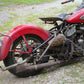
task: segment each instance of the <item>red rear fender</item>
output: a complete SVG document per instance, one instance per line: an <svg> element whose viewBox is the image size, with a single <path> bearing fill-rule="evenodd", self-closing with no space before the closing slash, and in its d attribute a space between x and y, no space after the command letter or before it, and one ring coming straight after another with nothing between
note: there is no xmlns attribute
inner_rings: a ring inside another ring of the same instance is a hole
<svg viewBox="0 0 84 84"><path fill-rule="evenodd" d="M41 28L37 26L31 25L22 25L18 26L9 31L7 34L9 36L13 39L13 42L19 37L25 34L34 34L38 36L44 40L44 41L50 37L48 32ZM0 56L0 60L1 60L5 59L8 54L9 51L11 47L12 42L10 38L6 37L4 37L3 40L3 44L1 50Z"/></svg>

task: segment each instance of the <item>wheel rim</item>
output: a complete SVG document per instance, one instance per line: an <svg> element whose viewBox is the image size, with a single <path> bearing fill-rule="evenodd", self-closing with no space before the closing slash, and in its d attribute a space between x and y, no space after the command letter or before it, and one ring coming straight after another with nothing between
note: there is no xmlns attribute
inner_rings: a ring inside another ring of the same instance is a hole
<svg viewBox="0 0 84 84"><path fill-rule="evenodd" d="M34 48L35 48L42 43L42 40L40 40L32 36L25 35L25 38L26 38L27 42L28 43L29 47L33 46L34 45ZM24 52L27 52L28 51L28 48L27 48L25 43L22 37L13 47L13 50L25 51ZM19 53L18 52L12 52L13 57L16 64L17 62L20 62L27 58L28 57L31 55ZM35 56L40 57L41 53L43 52L44 49L38 49L35 53L33 53L33 55L35 55ZM34 64L36 64L36 60L35 59L31 60L26 65L29 66ZM32 54L31 54L32 55Z"/></svg>

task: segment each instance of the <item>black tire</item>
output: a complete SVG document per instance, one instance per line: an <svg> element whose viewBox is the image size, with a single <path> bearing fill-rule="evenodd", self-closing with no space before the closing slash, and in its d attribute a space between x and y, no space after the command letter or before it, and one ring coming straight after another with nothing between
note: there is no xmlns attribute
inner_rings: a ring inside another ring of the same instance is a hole
<svg viewBox="0 0 84 84"><path fill-rule="evenodd" d="M10 72L15 75L19 77L26 77L38 74L41 70L25 71L25 72L16 73L16 67L14 68L9 70L9 72ZM10 52L9 53L5 60L4 59L4 63L6 67L16 63L19 61L16 59L17 57L15 57L17 53L19 56L20 54L21 53ZM30 41L34 40L35 42L39 42L41 44L43 41L41 38L35 35L25 35L26 40L30 40ZM18 46L22 45L20 43L24 40L22 39L24 38L20 37L14 41L12 48L12 50L15 50L17 47ZM49 58L50 57L46 57L42 59L39 63L43 63L48 62ZM18 57L18 59L21 59L21 57L23 61L27 56L28 58L28 55L27 54L23 54L20 58ZM42 49L44 52L43 46ZM39 53L42 54L42 52ZM40 51L41 51L41 50L40 49ZM24 56L25 56L25 57L24 58ZM28 64L29 64L29 63L28 62Z"/></svg>

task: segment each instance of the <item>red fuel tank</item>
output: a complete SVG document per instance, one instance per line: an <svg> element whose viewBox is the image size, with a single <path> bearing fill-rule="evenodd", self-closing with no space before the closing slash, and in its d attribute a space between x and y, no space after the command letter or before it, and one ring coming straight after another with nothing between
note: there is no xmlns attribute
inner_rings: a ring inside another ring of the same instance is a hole
<svg viewBox="0 0 84 84"><path fill-rule="evenodd" d="M84 23L84 8L80 10L75 13L68 18L67 21L69 23Z"/></svg>

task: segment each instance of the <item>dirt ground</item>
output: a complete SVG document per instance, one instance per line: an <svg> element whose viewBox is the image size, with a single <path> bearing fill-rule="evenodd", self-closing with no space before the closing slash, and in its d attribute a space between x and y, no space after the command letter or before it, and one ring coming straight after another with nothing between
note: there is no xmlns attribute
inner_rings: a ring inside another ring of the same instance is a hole
<svg viewBox="0 0 84 84"><path fill-rule="evenodd" d="M45 69L39 74L38 75L25 78L19 78L13 75L7 71L4 72L0 71L0 84L84 84L84 60L82 61L74 64L63 66L65 65L61 66L55 66Z"/></svg>
<svg viewBox="0 0 84 84"><path fill-rule="evenodd" d="M38 74L38 75L25 78L19 78L13 75L7 71L3 72L0 69L0 84L84 84L84 61L83 61L73 64L65 66L58 67L56 66L43 70L42 73ZM39 12L41 12L46 9L48 9L54 7L58 7L60 10L61 6L60 1L64 1L62 0L58 1L60 0L54 2L48 3L47 3L36 5L26 6L28 5L21 5L17 6L14 4L10 5L10 7L0 7L4 10L2 11L0 11L0 24L1 26L4 22L4 21L6 22L7 21L12 17L13 17L15 16L7 13L10 12L15 12L16 14L19 13L21 15L33 13L39 14ZM4 66L2 62L0 62L0 65L3 66ZM79 3L81 2L80 0Z"/></svg>

